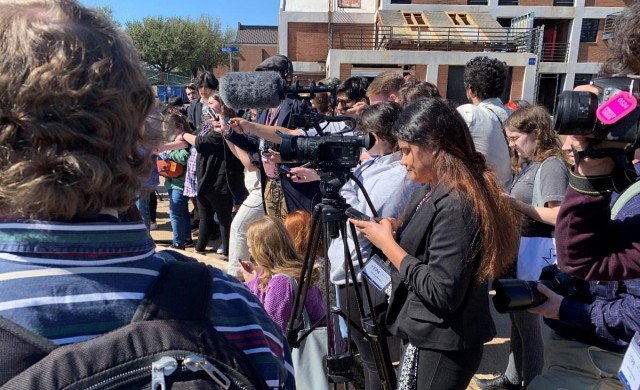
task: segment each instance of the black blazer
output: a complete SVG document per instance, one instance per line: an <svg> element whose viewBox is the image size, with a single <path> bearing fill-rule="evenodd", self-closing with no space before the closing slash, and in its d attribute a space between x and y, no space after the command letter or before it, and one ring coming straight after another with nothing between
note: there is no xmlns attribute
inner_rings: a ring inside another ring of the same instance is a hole
<svg viewBox="0 0 640 390"><path fill-rule="evenodd" d="M199 130L201 124L202 114L202 106L203 104L200 97L198 99L191 101L187 111L188 113L188 123L192 133L197 134L196 130Z"/></svg>
<svg viewBox="0 0 640 390"><path fill-rule="evenodd" d="M387 325L392 334L396 334L419 348L451 351L478 347L493 338L496 332L489 310L487 283L479 284L474 280L475 271L480 260L480 253L469 259L472 249L480 247L479 227L473 220L468 201L454 197L446 187L437 186L416 212L416 208L429 190L429 185L415 191L408 205L400 245L410 254L402 260L400 271L393 268L392 275L393 290L386 320Z"/></svg>

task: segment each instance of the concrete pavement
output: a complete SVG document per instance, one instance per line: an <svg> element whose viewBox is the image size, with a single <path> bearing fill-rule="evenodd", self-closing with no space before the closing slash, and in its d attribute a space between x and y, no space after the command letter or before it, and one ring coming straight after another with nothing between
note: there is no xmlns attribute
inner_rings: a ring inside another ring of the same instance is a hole
<svg viewBox="0 0 640 390"><path fill-rule="evenodd" d="M509 353L510 321L507 314L500 314L496 312L491 304L492 315L497 329L497 336L485 345L483 358L476 377L479 378L490 378L498 371L503 372L506 367ZM157 218L158 228L150 233L156 242L159 250L168 249L172 242L172 236L168 212L168 198L166 192L162 193L162 187L158 187L163 199L158 198ZM215 249L220 245L220 239L210 242L210 246L207 247L207 255L196 254L192 246L181 252L187 255L195 258L199 261L206 263L226 271L227 267L227 262L219 255L215 254ZM467 390L475 390L479 389L476 385L474 379ZM543 334L548 333L546 326L543 325Z"/></svg>

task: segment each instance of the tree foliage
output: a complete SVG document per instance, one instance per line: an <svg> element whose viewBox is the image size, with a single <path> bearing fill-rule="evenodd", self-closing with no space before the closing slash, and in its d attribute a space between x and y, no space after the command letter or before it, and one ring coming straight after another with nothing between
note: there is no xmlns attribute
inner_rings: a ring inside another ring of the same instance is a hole
<svg viewBox="0 0 640 390"><path fill-rule="evenodd" d="M150 66L162 72L187 71L194 76L202 69L211 70L221 64L225 64L227 59L226 54L220 52L221 47L228 45L233 39L234 32L230 28L223 32L220 21L209 16L202 16L195 21L188 18L170 17L146 17L141 21L126 22L126 30L139 52L140 58Z"/></svg>
<svg viewBox="0 0 640 390"><path fill-rule="evenodd" d="M119 27L121 27L120 23L117 21L115 19L112 8L108 6L97 6L93 7L89 7L97 11L102 13L115 25Z"/></svg>

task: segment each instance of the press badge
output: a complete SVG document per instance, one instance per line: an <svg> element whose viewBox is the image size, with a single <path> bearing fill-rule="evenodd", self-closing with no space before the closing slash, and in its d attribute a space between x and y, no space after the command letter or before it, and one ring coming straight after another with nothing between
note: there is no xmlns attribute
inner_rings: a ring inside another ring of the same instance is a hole
<svg viewBox="0 0 640 390"><path fill-rule="evenodd" d="M640 390L640 333L636 332L630 343L626 352L618 374L624 385L627 390Z"/></svg>
<svg viewBox="0 0 640 390"><path fill-rule="evenodd" d="M384 291L388 287L391 282L391 267L384 262L378 255L374 255L365 263L361 271L361 274L380 291Z"/></svg>

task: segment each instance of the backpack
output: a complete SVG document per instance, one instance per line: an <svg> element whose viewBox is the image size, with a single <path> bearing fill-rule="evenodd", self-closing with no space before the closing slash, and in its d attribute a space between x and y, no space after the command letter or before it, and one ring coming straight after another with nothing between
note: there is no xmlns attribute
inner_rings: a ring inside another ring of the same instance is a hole
<svg viewBox="0 0 640 390"><path fill-rule="evenodd" d="M216 331L207 318L208 306L211 301L211 286L213 279L206 265L196 262L172 261L168 262L139 305L131 323L94 339L58 347L49 340L1 317L0 324L0 389L20 390L43 389L111 389L269 389L258 373L253 364L242 351L228 342L223 335Z"/></svg>

